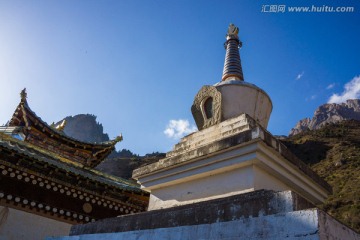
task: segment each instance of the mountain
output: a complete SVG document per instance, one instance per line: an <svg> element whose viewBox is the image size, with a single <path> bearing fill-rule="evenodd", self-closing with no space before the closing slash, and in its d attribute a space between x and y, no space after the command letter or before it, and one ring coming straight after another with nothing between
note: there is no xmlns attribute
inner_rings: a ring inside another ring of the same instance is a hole
<svg viewBox="0 0 360 240"><path fill-rule="evenodd" d="M360 230L360 121L352 120L345 120L335 123L329 123L322 128L300 133L288 138L281 140L290 150L322 177L333 187L333 194L329 196L325 203L319 207L323 209L328 213L359 232ZM338 108L337 104L329 107Z"/></svg>
<svg viewBox="0 0 360 240"><path fill-rule="evenodd" d="M66 120L66 124L64 129L64 133L69 136L79 140L92 143L99 142L109 141L109 137L108 134L103 133L103 125L96 121L96 115L86 114L80 114L73 116L69 116L65 118L54 125L58 125L64 120Z"/></svg>
<svg viewBox="0 0 360 240"><path fill-rule="evenodd" d="M293 136L297 134L311 130L319 129L327 124L339 122L339 121L352 119L356 120L360 120L360 99L352 99L347 101L344 103L338 104L334 103L321 105L321 106L317 108L312 119L308 118L303 119L298 122L295 127L290 130L289 136Z"/></svg>
<svg viewBox="0 0 360 240"><path fill-rule="evenodd" d="M142 166L150 164L159 160L165 157L165 153L157 153L153 154L148 154L144 156L141 156L135 155L131 157L125 157L117 155L116 157L109 157L106 159L96 167L97 170L120 177L127 179L131 179L133 170Z"/></svg>

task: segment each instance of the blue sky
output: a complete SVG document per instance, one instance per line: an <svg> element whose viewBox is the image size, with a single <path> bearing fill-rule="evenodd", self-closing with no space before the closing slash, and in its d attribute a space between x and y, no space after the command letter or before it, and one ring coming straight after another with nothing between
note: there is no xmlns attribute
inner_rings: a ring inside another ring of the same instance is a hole
<svg viewBox="0 0 360 240"><path fill-rule="evenodd" d="M360 0L301 1L297 0L263 0L209 1L165 0L161 1L119 0L115 1L103 0L56 0L32 1L0 0L0 124L4 124L10 118L19 102L19 92L27 87L30 107L46 122L51 123L70 115L89 113L96 115L111 138L122 132L125 140L117 145L118 149L126 148L140 155L155 151L168 152L178 139L168 137L163 133L171 122L173 128L181 125L185 133L195 125L190 110L195 95L202 86L215 84L221 80L225 52L223 45L228 24L233 23L239 27L243 46L240 52L245 80L265 90L271 98L274 106L268 128L275 135L286 135L299 119L312 116L318 106L332 99L340 102L349 97L360 97L360 40ZM333 13L325 12L299 13L289 12L288 7L309 7L313 6L355 7L353 13ZM285 5L286 12L261 12L271 5Z"/></svg>

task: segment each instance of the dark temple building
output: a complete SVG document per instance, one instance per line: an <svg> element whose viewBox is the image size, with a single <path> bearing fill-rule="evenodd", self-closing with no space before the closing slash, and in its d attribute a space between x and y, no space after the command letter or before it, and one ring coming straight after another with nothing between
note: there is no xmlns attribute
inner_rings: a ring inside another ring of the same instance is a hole
<svg viewBox="0 0 360 240"><path fill-rule="evenodd" d="M7 239L42 239L46 236L67 235L72 225L91 222L101 219L146 211L150 194L141 190L137 184L131 181L105 174L93 169L100 163L114 150L116 143L122 140L122 135L110 141L99 143L89 143L79 141L64 134L63 127L67 123L63 122L57 126L47 124L31 110L27 101L25 88L21 93L21 100L8 124L0 128L0 239L3 235Z"/></svg>

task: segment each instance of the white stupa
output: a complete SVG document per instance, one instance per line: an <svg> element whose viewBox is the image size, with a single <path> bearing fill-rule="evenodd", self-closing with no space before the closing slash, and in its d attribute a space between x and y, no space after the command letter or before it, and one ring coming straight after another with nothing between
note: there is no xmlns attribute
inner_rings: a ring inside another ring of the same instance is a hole
<svg viewBox="0 0 360 240"><path fill-rule="evenodd" d="M290 152L277 140L266 129L272 109L272 103L265 91L254 85L244 81L239 51L242 44L238 36L238 28L230 23L225 41L226 54L222 79L219 83L212 86L203 86L196 95L191 109L199 131L184 137L164 159L150 165L137 169L133 173L133 178L138 181L143 189L151 192L149 210L172 207L259 190L283 191L288 190L293 191L313 203L322 203L331 191L330 186Z"/></svg>

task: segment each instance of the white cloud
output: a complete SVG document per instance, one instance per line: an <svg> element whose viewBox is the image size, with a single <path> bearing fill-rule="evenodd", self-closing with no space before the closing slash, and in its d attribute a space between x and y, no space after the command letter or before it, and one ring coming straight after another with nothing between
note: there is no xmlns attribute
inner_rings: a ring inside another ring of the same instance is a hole
<svg viewBox="0 0 360 240"><path fill-rule="evenodd" d="M334 94L329 98L328 103L340 103L344 102L349 99L353 99L360 98L360 74L359 76L355 76L352 80L344 85L344 91L340 94Z"/></svg>
<svg viewBox="0 0 360 240"><path fill-rule="evenodd" d="M300 80L303 76L304 75L304 71L301 72L301 73L297 75L296 80Z"/></svg>
<svg viewBox="0 0 360 240"><path fill-rule="evenodd" d="M334 88L335 84L336 83L333 83L329 85L325 88L328 90Z"/></svg>
<svg viewBox="0 0 360 240"><path fill-rule="evenodd" d="M316 99L317 97L317 95L313 95L311 96L306 98L305 100L307 101L311 101Z"/></svg>
<svg viewBox="0 0 360 240"><path fill-rule="evenodd" d="M190 126L190 124L188 120L178 119L180 120L170 120L165 130L164 129L164 133L167 137L175 139L178 139L197 130L197 129L194 125Z"/></svg>

